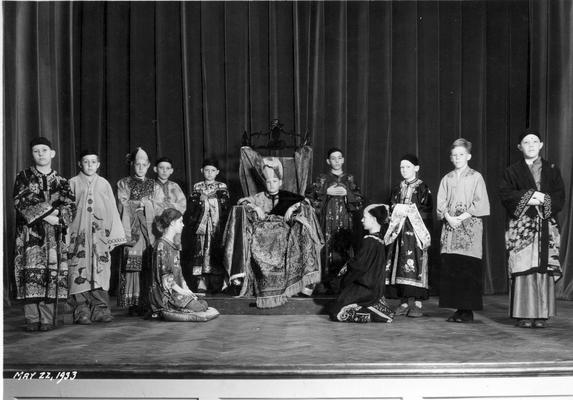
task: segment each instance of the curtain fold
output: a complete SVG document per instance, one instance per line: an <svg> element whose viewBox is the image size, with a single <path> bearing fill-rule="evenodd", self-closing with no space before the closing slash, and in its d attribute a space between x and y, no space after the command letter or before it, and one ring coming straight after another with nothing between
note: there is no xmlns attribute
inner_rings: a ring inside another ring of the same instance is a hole
<svg viewBox="0 0 573 400"><path fill-rule="evenodd" d="M573 249L570 244L573 239L573 230L571 216L573 209L571 201L572 190L571 183L573 164L571 156L573 152L573 39L573 3L566 0L557 0L549 2L537 0L531 0L529 29L531 34L531 47L529 113L529 125L541 132L545 139L544 143L543 156L556 163L560 169L566 186L568 195L559 219L562 227L561 260L564 270L563 277L556 287L556 293L559 298L573 299Z"/></svg>
<svg viewBox="0 0 573 400"><path fill-rule="evenodd" d="M4 2L5 109L4 226L4 278L11 283L14 228L14 215L11 188L16 173L32 162L27 143L38 134L53 140L58 153L53 167L69 178L77 172L75 156L86 146L101 151L101 173L113 185L130 171L123 157L137 145L146 149L151 157L168 156L174 160L174 178L187 191L201 178L200 169L204 157L217 157L221 165L220 179L228 183L235 199L241 194L238 172L242 133L268 129L271 119L279 118L287 131L311 133L314 156L312 176L326 169L325 151L334 145L345 149L346 170L354 175L370 202L387 202L391 186L400 180L399 159L405 153L417 153L421 162L421 177L436 194L441 177L450 170L449 147L454 138L465 137L475 144L470 165L485 175L493 213L486 221L484 248L486 293L506 293L507 279L504 240L504 211L497 195L497 185L505 167L518 159L516 137L526 126L538 127L547 137L543 154L560 165L567 188L571 189L572 112L572 4L566 0L505 0L491 1L203 2ZM565 276L559 287L559 297L573 298L572 237L569 196L563 219L562 251ZM434 295L439 279L439 225L435 220L430 263L430 282Z"/></svg>

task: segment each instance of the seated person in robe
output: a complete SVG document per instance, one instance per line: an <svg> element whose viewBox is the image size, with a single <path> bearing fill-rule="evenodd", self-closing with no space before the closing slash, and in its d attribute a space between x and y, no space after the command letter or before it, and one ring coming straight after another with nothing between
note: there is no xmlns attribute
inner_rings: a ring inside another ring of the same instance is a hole
<svg viewBox="0 0 573 400"><path fill-rule="evenodd" d="M266 190L253 196L240 199L238 203L246 207L248 220L245 234L249 237L250 248L247 253L250 258L245 267L242 295L252 293L252 287L257 298L256 303L258 308L267 308L279 306L285 303L288 297L300 293L310 295L315 284L320 281L320 251L322 244L318 223L314 212L303 196L290 192L281 190L283 172L282 165L276 157L263 158L262 173L265 179Z"/></svg>
<svg viewBox="0 0 573 400"><path fill-rule="evenodd" d="M341 292L335 301L330 306L330 316L332 320L344 322L391 322L395 314L386 303L384 297L386 262L386 250L383 237L387 228L388 211L385 204L373 204L364 209L362 221L363 227L368 233L363 239L361 248L356 256L349 260L347 264L341 269L342 280L341 285Z"/></svg>
<svg viewBox="0 0 573 400"><path fill-rule="evenodd" d="M156 220L157 231L163 232L161 238L155 242L152 260L152 282L149 294L150 302L153 313L152 318L158 318L162 317L169 320L168 316L181 317L173 320L204 321L218 315L216 310L208 307L208 305L204 300L200 300L188 287L185 281L181 270L179 246L174 241L175 235L180 234L184 225L182 213L173 208L167 208Z"/></svg>

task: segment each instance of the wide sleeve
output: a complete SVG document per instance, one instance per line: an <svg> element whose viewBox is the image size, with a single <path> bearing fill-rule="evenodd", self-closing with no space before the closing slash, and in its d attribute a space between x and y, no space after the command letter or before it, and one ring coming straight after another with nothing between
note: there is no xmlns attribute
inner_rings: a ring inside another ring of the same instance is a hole
<svg viewBox="0 0 573 400"><path fill-rule="evenodd" d="M183 214L185 213L187 206L187 201L185 196L182 190L178 184L173 182L172 187L173 191L172 193L174 197L173 204L175 208Z"/></svg>
<svg viewBox="0 0 573 400"><path fill-rule="evenodd" d="M347 184L347 202L350 209L354 211L361 209L364 201L364 197L361 192L359 187L356 183L353 175L348 175Z"/></svg>
<svg viewBox="0 0 573 400"><path fill-rule="evenodd" d="M205 205L203 201L201 201L201 197L202 191L199 183L194 185L193 190L189 198L188 207L186 215L186 224L190 231L195 233L199 224L203 217L205 210Z"/></svg>
<svg viewBox="0 0 573 400"><path fill-rule="evenodd" d="M58 209L59 224L62 226L67 226L71 224L76 214L76 208L75 197L70 187L68 180L62 177L58 177L59 180L58 185L58 192L57 199L53 202L53 206Z"/></svg>
<svg viewBox="0 0 573 400"><path fill-rule="evenodd" d="M422 218L426 218L432 214L433 208L433 197L431 191L427 185L423 185L420 189L420 195L419 200L420 198L419 204L417 204L419 210L422 216Z"/></svg>
<svg viewBox="0 0 573 400"><path fill-rule="evenodd" d="M120 179L117 184L117 191L118 207L121 215L123 212L123 210L128 208L128 206L130 195L130 189L128 183L126 179Z"/></svg>
<svg viewBox="0 0 573 400"><path fill-rule="evenodd" d="M110 251L117 246L126 243L125 233L114 198L113 191L110 184L105 179L100 178L101 185L103 186L102 190L101 199L105 206L105 221L106 225L105 232L106 238L105 243Z"/></svg>
<svg viewBox="0 0 573 400"><path fill-rule="evenodd" d="M439 187L437 197L436 208L437 218L442 221L445 217L445 215L448 211L448 194L449 196L448 189L447 176L444 176L441 181Z"/></svg>
<svg viewBox="0 0 573 400"><path fill-rule="evenodd" d="M476 173L475 184L471 201L466 211L473 216L478 217L482 217L490 215L490 205L485 182L481 174Z"/></svg>
<svg viewBox="0 0 573 400"><path fill-rule="evenodd" d="M226 184L222 183L221 183L218 189L215 193L216 196L222 213L225 214L228 212L230 205L230 195Z"/></svg>
<svg viewBox="0 0 573 400"><path fill-rule="evenodd" d="M498 188L500 197L502 204L508 213L513 218L518 218L527 210L527 204L533 195L535 191L534 189L524 189L520 188L518 183L517 174L511 166L505 170L501 181Z"/></svg>
<svg viewBox="0 0 573 400"><path fill-rule="evenodd" d="M158 279L163 289L168 292L172 292L172 289L175 283L172 266L170 261L169 252L160 242L153 254L154 260L153 264L155 268L155 272Z"/></svg>
<svg viewBox="0 0 573 400"><path fill-rule="evenodd" d="M16 210L25 220L28 225L42 219L51 213L54 209L53 205L46 201L40 193L40 184L36 181L34 177L27 177L25 171L21 171L16 178L13 195L14 199L14 205Z"/></svg>
<svg viewBox="0 0 573 400"><path fill-rule="evenodd" d="M559 169L555 165L551 164L549 168L551 172L551 179L548 192L546 194L543 206L543 218L546 219L553 217L562 210L565 200L565 192L564 183Z"/></svg>
<svg viewBox="0 0 573 400"><path fill-rule="evenodd" d="M348 261L348 274L361 273L365 272L369 267L375 260L376 254L376 248L377 244L375 239L366 237L362 242L362 244L356 256L355 256Z"/></svg>
<svg viewBox="0 0 573 400"><path fill-rule="evenodd" d="M326 198L327 180L325 175L321 175L311 184L310 189L307 193L307 196L311 203L314 208L319 211L323 204Z"/></svg>
<svg viewBox="0 0 573 400"><path fill-rule="evenodd" d="M153 187L152 194L150 195L143 196L140 201L143 206L146 210L147 213L149 209L153 209L153 215L161 215L164 210L172 206L170 202L168 202L165 194L162 187L153 180Z"/></svg>

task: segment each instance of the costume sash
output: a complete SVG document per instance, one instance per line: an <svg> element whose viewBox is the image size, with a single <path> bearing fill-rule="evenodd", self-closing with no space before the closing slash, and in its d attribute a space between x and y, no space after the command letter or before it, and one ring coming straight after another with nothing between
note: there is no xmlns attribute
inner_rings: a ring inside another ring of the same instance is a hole
<svg viewBox="0 0 573 400"><path fill-rule="evenodd" d="M537 206L538 215L532 218L525 213L530 206L526 206L520 218L510 220L508 229L506 233L506 247L509 253L508 262L508 269L510 277L529 274L537 272L542 273L550 273L557 282L562 276L561 265L559 259L560 235L558 227L554 218L547 219L547 238L548 244L543 244L543 231L542 226L545 222L542 218L542 210ZM542 248L549 248L546 252L542 252Z"/></svg>
<svg viewBox="0 0 573 400"><path fill-rule="evenodd" d="M384 238L384 242L388 245L394 242L402 230L407 217L410 220L416 236L417 245L420 249L424 250L430 247L431 241L430 234L425 225L418 209L415 204L396 204L393 209L388 229Z"/></svg>

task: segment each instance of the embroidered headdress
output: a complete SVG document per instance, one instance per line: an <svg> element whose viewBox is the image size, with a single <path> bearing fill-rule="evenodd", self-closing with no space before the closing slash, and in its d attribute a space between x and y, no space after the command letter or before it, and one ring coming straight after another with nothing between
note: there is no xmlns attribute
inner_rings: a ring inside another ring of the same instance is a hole
<svg viewBox="0 0 573 400"><path fill-rule="evenodd" d="M149 158L147 154L141 147L137 147L133 152L126 155L126 159L128 163L134 163L139 160L141 160L145 161L149 163Z"/></svg>
<svg viewBox="0 0 573 400"><path fill-rule="evenodd" d="M283 168L282 164L278 158L274 157L266 157L262 159L262 166L261 171L265 179L270 179L268 178L276 177L282 180L283 176Z"/></svg>

